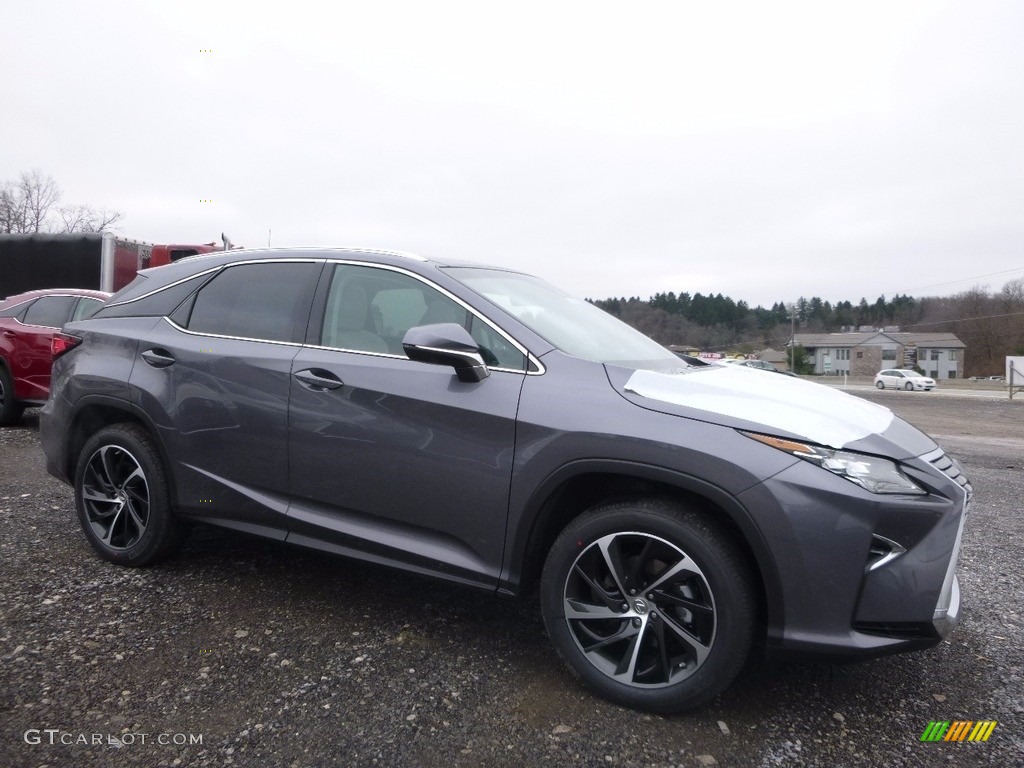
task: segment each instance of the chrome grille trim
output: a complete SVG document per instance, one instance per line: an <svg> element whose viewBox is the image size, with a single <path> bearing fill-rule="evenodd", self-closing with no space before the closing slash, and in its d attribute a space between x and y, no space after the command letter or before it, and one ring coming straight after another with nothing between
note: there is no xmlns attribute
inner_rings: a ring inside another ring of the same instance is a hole
<svg viewBox="0 0 1024 768"><path fill-rule="evenodd" d="M973 487L959 463L939 448L934 451L921 457L939 471L958 484L966 492L966 501L969 503L973 495Z"/></svg>

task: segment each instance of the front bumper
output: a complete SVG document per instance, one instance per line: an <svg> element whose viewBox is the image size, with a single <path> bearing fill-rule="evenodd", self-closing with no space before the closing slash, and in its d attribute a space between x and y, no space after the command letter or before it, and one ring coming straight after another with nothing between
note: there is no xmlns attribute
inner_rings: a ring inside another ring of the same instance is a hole
<svg viewBox="0 0 1024 768"><path fill-rule="evenodd" d="M770 652L792 652L837 657L869 657L933 646L949 635L959 620L961 597L956 571L971 489L959 469L939 451L906 462L906 473L929 492L927 496L878 496L803 461L744 493L742 502L755 513L771 551L786 555L776 563L782 586L782 617L769 617L767 647ZM878 552L880 540L899 543L896 555L883 559Z"/></svg>
<svg viewBox="0 0 1024 768"><path fill-rule="evenodd" d="M947 600L941 600L934 613L933 624L938 634L943 638L947 637L959 622L961 596L958 579L954 574L950 587Z"/></svg>

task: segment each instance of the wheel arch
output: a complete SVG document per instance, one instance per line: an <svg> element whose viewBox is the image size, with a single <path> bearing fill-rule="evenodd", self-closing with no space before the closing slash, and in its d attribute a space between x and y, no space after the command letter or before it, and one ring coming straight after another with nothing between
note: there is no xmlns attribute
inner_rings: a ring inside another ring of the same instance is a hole
<svg viewBox="0 0 1024 768"><path fill-rule="evenodd" d="M92 395L84 398L77 404L71 417L65 439L65 475L74 482L76 468L80 454L86 443L93 434L106 427L121 423L133 423L143 428L152 439L158 450L168 478L168 488L171 496L172 506L176 506L176 491L172 476L171 464L156 427L146 413L132 404L121 399L100 395Z"/></svg>
<svg viewBox="0 0 1024 768"><path fill-rule="evenodd" d="M760 618L769 628L783 620L783 604L781 582L774 560L764 539L750 512L730 493L702 479L659 467L617 460L582 460L565 465L550 475L533 494L521 514L518 529L521 533L512 541L502 578L501 590L513 594L526 594L534 591L538 584L546 555L554 541L569 523L598 503L635 498L665 498L695 506L720 525L740 549L756 575Z"/></svg>

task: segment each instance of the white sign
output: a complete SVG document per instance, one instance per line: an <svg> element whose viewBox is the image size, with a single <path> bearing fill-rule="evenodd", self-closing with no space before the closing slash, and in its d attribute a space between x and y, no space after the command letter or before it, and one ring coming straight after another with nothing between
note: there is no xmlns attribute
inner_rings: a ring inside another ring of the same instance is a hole
<svg viewBox="0 0 1024 768"><path fill-rule="evenodd" d="M1006 356L1006 366L1005 377L1007 384L1016 387L1024 387L1024 357L1016 356Z"/></svg>

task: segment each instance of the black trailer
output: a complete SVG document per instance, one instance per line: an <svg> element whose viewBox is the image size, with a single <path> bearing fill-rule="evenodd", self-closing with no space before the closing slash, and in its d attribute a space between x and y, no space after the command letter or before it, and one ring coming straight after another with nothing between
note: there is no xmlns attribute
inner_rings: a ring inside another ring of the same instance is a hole
<svg viewBox="0 0 1024 768"><path fill-rule="evenodd" d="M58 288L81 288L112 291L131 280L139 269L149 266L151 244L116 237L110 233L89 233L85 234L50 234L0 235L0 298L38 289Z"/></svg>

